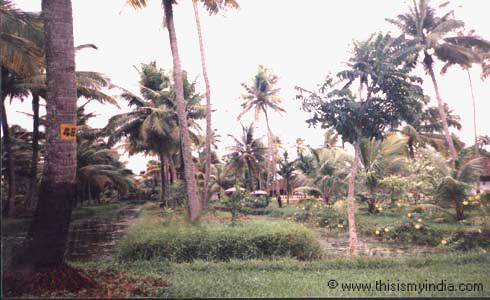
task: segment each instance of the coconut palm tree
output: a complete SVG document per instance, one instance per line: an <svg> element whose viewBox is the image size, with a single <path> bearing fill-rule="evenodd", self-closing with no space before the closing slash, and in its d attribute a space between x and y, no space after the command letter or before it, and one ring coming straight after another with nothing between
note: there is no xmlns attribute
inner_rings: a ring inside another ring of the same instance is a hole
<svg viewBox="0 0 490 300"><path fill-rule="evenodd" d="M162 0L162 4L164 9L165 22L169 35L169 39L173 60L173 72L175 83L176 104L181 140L181 144L187 193L189 206L189 216L191 221L196 221L200 214L201 208L201 204L198 198L197 183L194 174L194 168L191 150L191 140L188 129L188 124L187 113L185 109L186 105L184 99L184 94L182 76L182 72L174 21L173 6L177 2L174 0ZM147 0L126 0L130 5L136 8L141 8L146 6Z"/></svg>
<svg viewBox="0 0 490 300"><path fill-rule="evenodd" d="M454 168L445 164L438 163L444 175L437 188L436 197L440 203L449 202L454 207L456 220L461 220L465 218L464 213L464 206L463 201L468 193L473 188L472 184L477 181L483 169L482 164L483 158L479 157L479 158L470 159L465 151L461 151L457 161L456 159Z"/></svg>
<svg viewBox="0 0 490 300"><path fill-rule="evenodd" d="M5 106L5 102L8 96L11 99L18 97L22 98L28 95L28 90L16 87L15 83L24 77L36 74L43 68L44 64L42 21L39 14L33 13L28 13L17 9L11 1L5 0L0 0L0 38L3 42L0 44L1 68L1 83L2 97L1 115L4 149L6 154L7 162L8 197L6 201L2 203L2 213L5 215L13 212L15 208L15 200L16 192L14 164L12 158L9 128Z"/></svg>
<svg viewBox="0 0 490 300"><path fill-rule="evenodd" d="M308 190L317 192L327 204L331 204L336 197L340 196L345 189L345 181L347 180L352 163L352 159L347 153L340 149L324 148L315 149L308 146L309 151L309 155L300 155L296 162L296 166L301 172L298 177L298 181L304 182L302 186L297 188L297 190Z"/></svg>
<svg viewBox="0 0 490 300"><path fill-rule="evenodd" d="M475 150L475 155L478 156L479 154L477 143L476 109L476 104L471 75L469 71L473 64L480 64L484 69L485 65L485 57L490 55L490 42L478 36L474 35L474 30L472 30L466 35L464 35L459 31L458 36L454 37L445 38L444 41L460 52L464 52L466 55L454 55L456 51L448 51L442 58L446 63L441 70L441 74L444 75L450 66L458 64L467 74L471 95L473 111L473 119Z"/></svg>
<svg viewBox="0 0 490 300"><path fill-rule="evenodd" d="M275 75L270 73L268 69L261 65L259 65L257 74L252 79L252 83L249 85L243 82L242 85L247 92L241 96L245 101L242 105L243 109L237 118L239 119L246 113L251 110L254 110L255 119L257 120L260 114L263 113L266 121L268 142L268 156L266 160L266 166L267 178L266 185L268 185L275 176L276 170L273 169L275 163L273 162L274 158L275 149L272 132L270 127L268 111L270 110L278 112L285 112L285 110L280 107L281 100L277 95L280 89L274 87L278 81L278 77Z"/></svg>
<svg viewBox="0 0 490 300"><path fill-rule="evenodd" d="M157 67L155 61L148 64L143 64L140 73L141 78L140 82L142 98L128 91L124 92L122 96L135 110L113 116L104 130L110 136L108 142L112 145L126 137L128 142L126 147L130 155L140 152L150 155L157 155L160 161L161 189L161 202L165 203L165 184L169 176L166 166L170 166L172 154L180 151L180 137L178 131L179 119L176 111L174 79L163 70ZM188 81L186 72L183 72L184 95L186 100L187 121L191 129L200 129L195 120L204 117L204 108L199 104L201 97L195 90L195 82ZM189 133L193 140L198 139L195 134Z"/></svg>
<svg viewBox="0 0 490 300"><path fill-rule="evenodd" d="M135 180L131 171L125 168L124 164L119 161L120 157L116 150L109 147L100 134L101 129L93 129L85 124L80 124L78 131L77 160L77 195L83 204L84 199L88 194L88 201L93 195L100 203L100 193L109 188L116 190L119 196L126 194L130 189L135 187Z"/></svg>
<svg viewBox="0 0 490 300"><path fill-rule="evenodd" d="M383 141L372 139L362 139L360 145L360 166L363 172L366 188L367 186L368 191L365 195L361 195L361 199L368 204L368 209L370 213L375 213L375 206L377 199L373 196L379 190L381 181L384 177L395 174L403 169L406 162L406 153L405 155L407 140L408 138L404 136L400 137L393 134L386 137Z"/></svg>
<svg viewBox="0 0 490 300"><path fill-rule="evenodd" d="M64 258L71 216L71 204L75 194L75 183L77 162L76 157L76 136L72 132L71 128L76 128L77 114L77 108L76 104L77 96L75 67L72 10L71 1L59 0L43 1L42 10L44 25L44 32L46 59L47 87L47 111L45 157L44 173L40 188L39 202L25 242L25 246L14 261L17 266L30 267L38 269L42 269L61 266L64 262Z"/></svg>
<svg viewBox="0 0 490 300"><path fill-rule="evenodd" d="M295 162L293 161L289 161L288 153L286 150L283 154L283 158L279 161L279 168L277 172L285 181L286 189L287 205L289 205L289 201L290 195L292 191L292 184L295 180L297 176L296 177L295 170Z"/></svg>
<svg viewBox="0 0 490 300"><path fill-rule="evenodd" d="M461 36L457 38L448 37L448 35L462 29L464 25L462 21L455 19L453 10L440 17L436 16L436 10L429 5L429 0L419 0L418 3L414 0L409 13L402 14L398 15L396 19L385 19L389 22L397 26L403 33L411 38L417 48L423 55L422 64L432 80L438 104L438 109L442 123L446 140L450 151L450 160L452 167L457 157L457 152L452 139L444 107L444 103L441 97L434 71L434 58L453 64L466 65L474 61L475 53L468 45L469 44L476 46L481 42L478 38L469 36ZM413 63L416 65L419 53L413 57ZM467 40L468 44L457 43L462 40ZM439 8L446 6L448 2L442 4Z"/></svg>
<svg viewBox="0 0 490 300"><path fill-rule="evenodd" d="M241 125L242 127L242 134L239 138L229 135L234 141L236 144L227 148L232 152L228 155L229 161L227 173L229 173L232 169L235 174L236 179L238 179L238 175L243 174L243 170L247 170L248 183L247 181L248 189L252 191L255 189L254 178L259 170L258 165L261 160L263 160L263 153L265 149L261 141L261 139L254 136L255 132L254 124L253 123L248 126Z"/></svg>
<svg viewBox="0 0 490 300"><path fill-rule="evenodd" d="M416 158L416 149L420 147L424 147L429 145L437 151L447 156L448 154L448 147L440 120L439 112L437 107L427 107L423 112L418 120L414 123L405 125L400 132L407 137L408 156L413 160ZM445 104L445 111L447 116L448 126L460 130L461 126L458 115L454 115L452 111ZM453 134L452 138L456 148L459 152L464 146L464 143L455 135Z"/></svg>
<svg viewBox="0 0 490 300"><path fill-rule="evenodd" d="M201 200L204 208L210 195L209 192L209 183L211 171L211 145L214 132L212 128L211 116L212 112L211 103L211 90L207 71L203 41L201 26L199 15L198 5L197 4L198 0L193 0L193 6L199 43L203 76L206 88L206 130L205 153L205 168L203 194ZM214 0L212 1L204 1L204 6L211 16L217 13L227 7L230 7L238 9L238 3L234 0Z"/></svg>

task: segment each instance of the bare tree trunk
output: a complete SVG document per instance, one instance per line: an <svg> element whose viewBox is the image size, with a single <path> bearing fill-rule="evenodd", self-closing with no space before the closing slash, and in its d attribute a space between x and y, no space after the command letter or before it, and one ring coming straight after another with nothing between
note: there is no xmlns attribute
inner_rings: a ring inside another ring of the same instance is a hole
<svg viewBox="0 0 490 300"><path fill-rule="evenodd" d="M440 96L438 85L435 76L435 75L433 70L431 66L428 70L434 86L436 97L438 104L438 108L442 123L445 135L446 141L448 145L450 152L451 159L450 162L451 167L454 168L454 165L457 158L457 153L448 127L447 118L444 107L444 104Z"/></svg>
<svg viewBox="0 0 490 300"><path fill-rule="evenodd" d="M37 168L39 152L39 102L40 98L38 94L34 94L32 102L33 116L33 124L32 147L31 172L31 175L28 192L25 198L26 208L30 208L34 207L34 198L36 194L37 190Z"/></svg>
<svg viewBox="0 0 490 300"><path fill-rule="evenodd" d="M183 156L184 162L184 172L185 174L189 209L189 216L191 221L196 221L199 217L201 206L197 194L197 186L195 176L191 150L191 143L188 128L187 115L184 98L183 87L181 64L178 51L177 41L173 17L173 10L172 5L175 0L163 0L163 4L165 13L165 18L169 35L170 46L173 58L174 72L174 77L176 93L177 114L179 121L179 126L182 143Z"/></svg>
<svg viewBox="0 0 490 300"><path fill-rule="evenodd" d="M172 177L171 184L172 184L178 179L177 174L177 172L175 166L174 161L172 157L170 157L169 162L171 177Z"/></svg>
<svg viewBox="0 0 490 300"><path fill-rule="evenodd" d="M2 206L3 212L2 210L3 215L12 215L15 210L16 182L15 177L15 168L11 146L10 132L6 113L5 106L6 95L2 95L2 101L1 122L3 134L4 148L4 152L6 153L7 165L8 187L8 198L6 203Z"/></svg>
<svg viewBox="0 0 490 300"><path fill-rule="evenodd" d="M76 158L76 131L69 128L75 128L77 120L76 115L77 108L76 104L77 96L74 53L72 7L70 0L42 0L42 11L44 22L46 58L47 97L47 116L44 176L40 187L39 200L34 218L31 224L22 253L17 258L18 265L40 269L62 266L64 260L72 209L72 200L75 195L75 183L77 162ZM66 126L70 129L67 132L60 130Z"/></svg>
<svg viewBox="0 0 490 300"><path fill-rule="evenodd" d="M290 201L290 194L289 181L290 180L286 179L286 187L287 199L287 203L288 207L290 203L289 199Z"/></svg>
<svg viewBox="0 0 490 300"><path fill-rule="evenodd" d="M277 186L274 186L274 181L273 183L274 178L273 169L274 165L272 161L273 157L274 145L274 143L272 139L272 133L270 128L268 116L267 111L264 111L266 122L267 130L268 144L266 164L267 178L266 186L269 186L268 185L271 179L272 180L271 184L271 188L272 186L275 192Z"/></svg>
<svg viewBox="0 0 490 300"><path fill-rule="evenodd" d="M166 183L166 178L165 173L166 175L165 165L165 161L164 154L160 152L159 154L160 166L160 180L161 178L160 200L162 205L165 205L165 207L168 207L167 197L165 195L166 187L165 189Z"/></svg>
<svg viewBox="0 0 490 300"><path fill-rule="evenodd" d="M469 69L466 69L468 77L471 93L472 98L473 114L474 137L475 144L474 145L475 149L475 153L476 157L479 157L478 141L477 134L476 115L476 104L473 87L471 76Z"/></svg>
<svg viewBox="0 0 490 300"><path fill-rule="evenodd" d="M353 145L355 149L355 155L350 177L348 183L348 196L347 201L348 213L349 235L349 250L350 254L354 256L358 254L358 243L356 227L355 220L355 211L356 211L354 199L355 191L355 180L358 168L359 162L359 158L360 152L359 143L356 141Z"/></svg>
<svg viewBox="0 0 490 300"><path fill-rule="evenodd" d="M199 13L198 8L197 1L192 1L194 10L195 18L199 41L200 50L202 67L203 76L205 84L206 90L206 129L205 152L205 171L203 193L202 199L201 199L203 207L206 206L210 196L209 189L209 185L211 169L211 144L213 135L212 124L211 90L206 66L205 53L200 22Z"/></svg>

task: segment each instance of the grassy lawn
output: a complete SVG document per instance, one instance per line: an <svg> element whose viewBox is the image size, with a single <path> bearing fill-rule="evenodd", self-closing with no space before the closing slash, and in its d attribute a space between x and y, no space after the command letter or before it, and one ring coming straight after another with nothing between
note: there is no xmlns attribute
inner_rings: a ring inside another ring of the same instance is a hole
<svg viewBox="0 0 490 300"><path fill-rule="evenodd" d="M129 272L137 275L154 277L169 282L169 288L157 292L150 296L171 297L338 297L371 296L490 296L490 278L487 271L490 266L490 255L479 252L466 253L400 258L376 258L370 257L348 258L302 262L292 259L270 260L235 260L219 262L195 261L191 263L172 263L160 261L141 261L130 263L109 262L102 264L76 264L80 268L91 269L96 268L102 271L115 272ZM346 284L372 284L358 290L348 289ZM397 285L399 290L395 287L390 288L380 285L376 291L376 280L386 284L390 283ZM329 288L328 284L330 280L336 280L339 285L335 288ZM460 284L465 284L464 288L476 291L460 291ZM405 286L405 291L398 291L403 289L403 284L415 284L415 286ZM429 284L439 284L440 292L435 285L430 288ZM449 291L454 284L454 291Z"/></svg>

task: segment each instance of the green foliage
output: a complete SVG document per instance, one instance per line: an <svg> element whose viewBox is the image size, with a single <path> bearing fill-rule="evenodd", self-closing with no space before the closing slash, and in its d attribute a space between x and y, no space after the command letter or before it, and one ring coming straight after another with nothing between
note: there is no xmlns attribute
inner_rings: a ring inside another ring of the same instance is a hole
<svg viewBox="0 0 490 300"><path fill-rule="evenodd" d="M336 75L346 84L340 89L335 88L335 79L329 76L316 93L296 86L298 92L297 99L301 100L303 109L312 116L306 122L312 125L320 124L322 128L333 128L346 141L350 143L357 143L361 138L376 139L381 139L386 129L395 128L403 121L410 123L416 120L422 109L425 100L420 85L421 81L419 77L408 75L413 67L406 63L416 50L410 48L403 37L394 38L389 35L378 34L363 42L355 42L353 54L348 63L349 69ZM361 87L366 87L366 97L357 99L349 88L355 80L359 80Z"/></svg>
<svg viewBox="0 0 490 300"><path fill-rule="evenodd" d="M490 230L488 229L485 230L479 229L475 231L463 232L457 232L453 233L450 237L446 239L446 244L449 249L460 250L469 250L477 248L490 248Z"/></svg>
<svg viewBox="0 0 490 300"><path fill-rule="evenodd" d="M332 228L334 227L343 228L347 226L347 221L334 209L330 206L326 205L322 202L315 199L303 199L298 202L297 206L299 210L293 215L294 221L302 223L309 223L315 225L315 226Z"/></svg>
<svg viewBox="0 0 490 300"><path fill-rule="evenodd" d="M407 178L397 175L389 175L391 176L384 177L380 182L381 187L384 189L385 193L387 193L393 204L405 194L408 188L409 183Z"/></svg>
<svg viewBox="0 0 490 300"><path fill-rule="evenodd" d="M256 209L262 209L267 208L271 201L271 197L267 195L254 196L252 195L253 196L248 196L243 198L243 205L246 207Z"/></svg>
<svg viewBox="0 0 490 300"><path fill-rule="evenodd" d="M238 223L233 226L226 226L219 224L202 224L198 226L186 226L178 225L167 227L157 224L139 224L132 228L128 235L121 243L117 257L119 261L130 261L156 259L167 260L179 262L190 261L197 259L212 260L246 259L287 256L303 260L315 259L321 257L321 250L320 246L310 231L303 227L289 222L277 222L255 221L253 222Z"/></svg>
<svg viewBox="0 0 490 300"><path fill-rule="evenodd" d="M176 180L174 183L169 186L168 193L168 201L174 206L184 205L187 201L187 195L185 182L182 180Z"/></svg>
<svg viewBox="0 0 490 300"><path fill-rule="evenodd" d="M221 202L224 206L225 207L229 208L232 216L232 222L233 222L237 219L238 214L242 208L242 204L241 201L244 196L243 192L242 192L240 187L237 184L235 187L235 191L229 196L225 196L222 200Z"/></svg>

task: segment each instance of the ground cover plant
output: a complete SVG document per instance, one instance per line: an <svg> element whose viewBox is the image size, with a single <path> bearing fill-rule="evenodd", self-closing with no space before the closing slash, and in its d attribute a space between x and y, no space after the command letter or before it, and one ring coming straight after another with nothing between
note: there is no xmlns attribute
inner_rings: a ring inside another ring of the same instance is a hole
<svg viewBox="0 0 490 300"><path fill-rule="evenodd" d="M134 225L119 245L120 249L117 256L120 261L128 261L157 259L184 262L198 259L211 260L248 259L287 256L303 260L317 259L321 257L321 251L320 246L314 235L306 228L300 225L286 221L272 222L264 220L246 221L235 221L225 224L212 221L197 225L178 222L171 224L162 220L155 220L151 223L145 222Z"/></svg>

